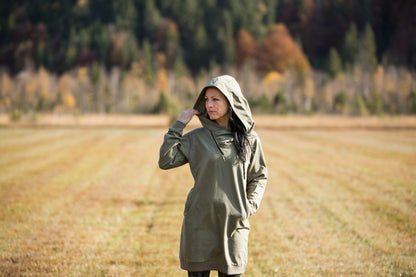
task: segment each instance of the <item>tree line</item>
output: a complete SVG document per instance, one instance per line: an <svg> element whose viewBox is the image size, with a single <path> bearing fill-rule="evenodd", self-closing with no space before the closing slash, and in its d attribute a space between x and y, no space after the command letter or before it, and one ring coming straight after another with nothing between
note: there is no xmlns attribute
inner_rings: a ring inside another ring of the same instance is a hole
<svg viewBox="0 0 416 277"><path fill-rule="evenodd" d="M320 1L316 0L214 0L198 1L130 0L116 1L86 0L68 1L24 0L10 3L0 2L0 65L2 69L0 100L0 112L14 112L70 110L80 112L164 112L188 102L203 80L213 74L231 73L241 80L255 109L271 112L339 112L351 114L380 113L411 113L415 109L413 72L416 65L416 28L411 11L416 5L413 1L359 0ZM409 78L405 86L380 86L392 79ZM356 74L360 74L360 80L355 80ZM397 77L396 72L405 72Z"/></svg>

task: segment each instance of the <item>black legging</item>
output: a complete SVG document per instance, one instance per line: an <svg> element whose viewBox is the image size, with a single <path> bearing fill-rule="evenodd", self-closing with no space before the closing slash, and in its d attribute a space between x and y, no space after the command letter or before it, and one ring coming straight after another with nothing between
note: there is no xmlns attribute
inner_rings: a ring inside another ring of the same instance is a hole
<svg viewBox="0 0 416 277"><path fill-rule="evenodd" d="M210 271L194 272L192 272L188 271L188 277L209 277L210 275ZM218 272L218 277L240 277L241 275L242 274L228 275L227 275L219 271Z"/></svg>

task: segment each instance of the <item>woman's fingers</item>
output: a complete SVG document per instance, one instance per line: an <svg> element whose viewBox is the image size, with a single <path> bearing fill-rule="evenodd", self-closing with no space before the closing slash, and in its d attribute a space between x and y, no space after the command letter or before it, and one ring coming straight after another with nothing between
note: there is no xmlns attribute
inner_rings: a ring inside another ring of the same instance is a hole
<svg viewBox="0 0 416 277"><path fill-rule="evenodd" d="M191 120L193 116L199 114L199 112L197 110L193 109L189 109L182 111L182 112L178 120L185 124L188 124Z"/></svg>

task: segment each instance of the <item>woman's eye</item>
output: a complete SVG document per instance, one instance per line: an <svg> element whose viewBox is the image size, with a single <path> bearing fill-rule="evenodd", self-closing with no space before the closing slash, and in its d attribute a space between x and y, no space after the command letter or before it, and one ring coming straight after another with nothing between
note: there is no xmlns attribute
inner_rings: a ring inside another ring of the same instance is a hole
<svg viewBox="0 0 416 277"><path fill-rule="evenodd" d="M212 98L211 101L219 101L219 99L217 98ZM205 98L205 102L210 101L210 99L209 98Z"/></svg>

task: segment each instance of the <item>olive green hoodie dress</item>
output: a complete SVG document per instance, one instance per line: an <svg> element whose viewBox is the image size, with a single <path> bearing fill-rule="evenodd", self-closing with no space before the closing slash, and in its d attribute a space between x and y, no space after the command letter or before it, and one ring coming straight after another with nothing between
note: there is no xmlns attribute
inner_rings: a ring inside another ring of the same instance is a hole
<svg viewBox="0 0 416 277"><path fill-rule="evenodd" d="M169 169L188 163L195 182L187 197L181 234L180 253L181 268L190 271L218 270L226 274L243 274L247 263L248 239L250 227L248 218L258 210L265 188L267 180L266 164L259 137L253 130L254 124L248 104L242 93L237 81L231 76L221 76L214 79L204 87L194 106L200 113L199 118L203 126L184 135L182 133L185 126L182 122L176 121L165 136L160 150L159 167L163 169ZM234 143L231 130L222 127L208 118L204 101L205 90L209 87L216 87L226 96L233 110L249 132L248 136L251 147L245 163L239 161Z"/></svg>

